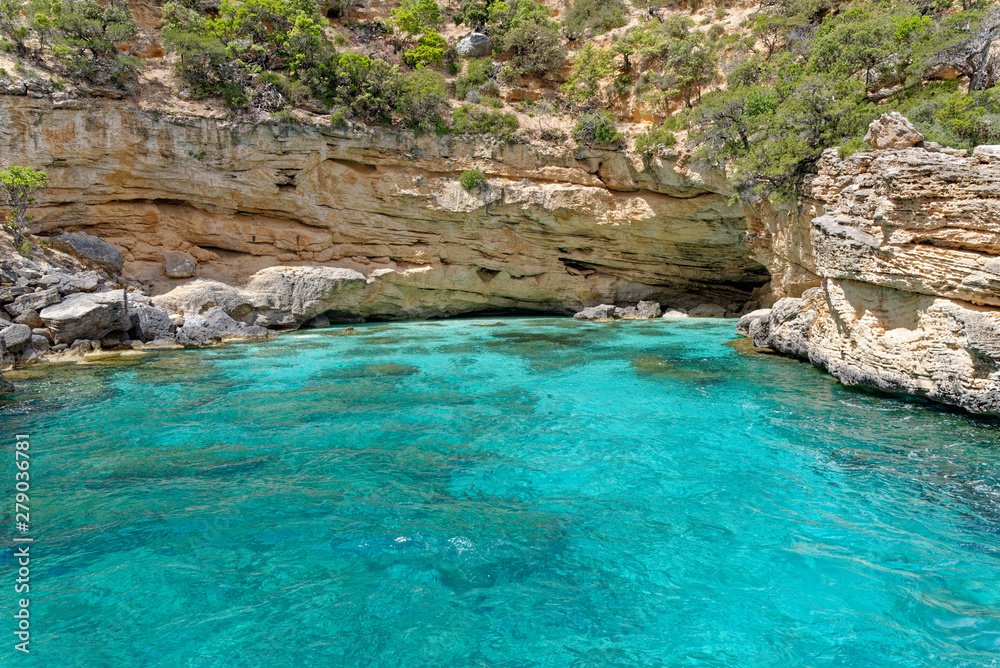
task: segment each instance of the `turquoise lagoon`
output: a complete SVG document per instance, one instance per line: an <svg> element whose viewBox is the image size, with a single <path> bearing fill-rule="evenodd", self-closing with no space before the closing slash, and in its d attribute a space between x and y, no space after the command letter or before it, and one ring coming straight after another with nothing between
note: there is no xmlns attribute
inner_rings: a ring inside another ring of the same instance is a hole
<svg viewBox="0 0 1000 668"><path fill-rule="evenodd" d="M14 653L14 561L9 547L0 554L0 666L106 667L408 666L992 666L1000 662L1000 427L931 405L848 390L806 363L738 351L731 344L734 320L582 323L560 318L504 318L501 325L472 320L357 326L353 336L336 327L283 336L278 341L146 356L135 362L41 370L1 407L8 488L0 516L5 547L13 534L13 433L32 435L32 654Z"/></svg>

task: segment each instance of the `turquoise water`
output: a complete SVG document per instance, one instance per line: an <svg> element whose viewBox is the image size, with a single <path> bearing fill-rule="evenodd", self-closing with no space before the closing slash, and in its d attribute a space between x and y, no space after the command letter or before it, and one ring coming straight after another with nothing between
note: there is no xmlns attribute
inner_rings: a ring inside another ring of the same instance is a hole
<svg viewBox="0 0 1000 668"><path fill-rule="evenodd" d="M136 363L46 370L1 408L6 478L13 482L12 434L28 432L33 440L32 654L14 655L12 549L0 555L0 666L576 666L991 666L1000 660L1000 427L939 408L850 391L808 365L780 357L747 355L730 346L734 321L702 320L597 324L536 317L480 327L475 320L357 326L354 336L335 328L282 336L279 341L146 357ZM2 502L0 537L10 546L13 508Z"/></svg>

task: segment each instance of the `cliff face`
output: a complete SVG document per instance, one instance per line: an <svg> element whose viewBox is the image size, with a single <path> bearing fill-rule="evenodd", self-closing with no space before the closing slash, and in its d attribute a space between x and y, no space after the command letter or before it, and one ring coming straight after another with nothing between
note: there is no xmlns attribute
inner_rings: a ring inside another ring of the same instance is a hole
<svg viewBox="0 0 1000 668"><path fill-rule="evenodd" d="M741 328L756 344L803 357L826 368L845 383L922 396L977 412L1000 414L1000 172L1000 147L978 147L973 155L934 146L866 152L843 159L833 149L824 154L818 175L808 184L804 200L781 211L767 210L751 226L752 245L773 270L775 295L784 296L771 311L760 311L743 319Z"/></svg>
<svg viewBox="0 0 1000 668"><path fill-rule="evenodd" d="M228 124L217 119L164 116L116 101L62 101L0 96L0 131L4 163L28 164L46 171L51 181L33 224L34 232L85 231L121 248L125 257L123 273L162 294L192 281L245 285L259 271L277 266L342 268L360 272L367 279L344 306L362 317L416 317L508 308L567 313L600 302L624 303L647 299L684 307L713 302L738 313L768 279L767 271L741 243L747 226L742 210L729 204L722 174L696 172L681 156L647 161L619 151L575 151L562 146L508 145L470 138L302 126ZM490 180L488 186L467 193L456 179L463 169L481 168ZM188 254L191 265L167 278L163 258L173 250ZM322 302L336 312L337 298Z"/></svg>

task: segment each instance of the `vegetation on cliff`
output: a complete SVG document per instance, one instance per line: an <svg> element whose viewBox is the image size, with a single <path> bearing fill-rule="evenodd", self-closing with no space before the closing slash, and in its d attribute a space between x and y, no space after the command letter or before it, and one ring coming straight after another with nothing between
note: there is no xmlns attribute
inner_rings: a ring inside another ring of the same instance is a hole
<svg viewBox="0 0 1000 668"><path fill-rule="evenodd" d="M163 4L158 27L140 29L134 10L148 6L117 0L0 0L0 31L23 79L42 71L53 89L73 85L81 92L141 94L141 70L171 67L175 94L186 100L219 101L229 114L246 118L317 122L325 114L330 123L409 127L418 132L481 134L503 141L574 141L577 145L609 149L627 147L652 158L682 141L694 149L697 159L727 168L742 199L790 196L813 170L821 152L829 147L856 148L867 123L884 111L897 110L911 118L928 140L959 147L1000 140L1000 98L993 86L998 72L994 43L1000 35L1000 9L988 0L855 0L771 0L751 9L673 3L650 5L640 0L575 0L544 5L536 0L463 0L457 7L432 0L404 0L383 14L345 0L224 0L217 6L195 0L172 0ZM167 49L166 59L138 58L149 39ZM481 32L480 47L456 47L469 28Z"/></svg>

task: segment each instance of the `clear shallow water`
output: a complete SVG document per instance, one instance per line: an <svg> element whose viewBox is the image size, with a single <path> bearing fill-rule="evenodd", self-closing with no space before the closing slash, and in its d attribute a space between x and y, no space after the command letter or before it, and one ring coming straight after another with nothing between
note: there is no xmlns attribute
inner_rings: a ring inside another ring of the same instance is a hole
<svg viewBox="0 0 1000 668"><path fill-rule="evenodd" d="M781 358L741 355L728 345L734 321L580 323L565 319L504 319L505 326L478 326L471 320L356 327L353 337L334 329L284 336L279 341L150 357L128 365L44 370L31 388L0 408L7 462L13 433L32 433L35 555L32 574L33 651L29 658L13 653L12 549L0 552L0 666L979 666L1000 664L1000 431L996 424L923 405L849 391L808 365ZM14 513L0 505L0 535L9 546Z"/></svg>

